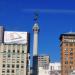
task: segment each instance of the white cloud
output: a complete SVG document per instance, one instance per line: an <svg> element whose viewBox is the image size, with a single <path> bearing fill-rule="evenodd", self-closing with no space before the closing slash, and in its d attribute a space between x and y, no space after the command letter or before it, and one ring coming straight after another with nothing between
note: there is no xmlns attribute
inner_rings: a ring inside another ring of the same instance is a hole
<svg viewBox="0 0 75 75"><path fill-rule="evenodd" d="M71 10L61 9L23 9L23 12L30 12L28 13L34 12L47 13L75 13L75 10Z"/></svg>

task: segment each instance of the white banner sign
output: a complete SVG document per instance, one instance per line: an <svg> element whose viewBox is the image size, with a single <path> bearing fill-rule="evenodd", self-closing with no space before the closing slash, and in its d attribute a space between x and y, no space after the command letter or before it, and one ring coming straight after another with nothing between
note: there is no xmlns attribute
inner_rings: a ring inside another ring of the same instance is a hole
<svg viewBox="0 0 75 75"><path fill-rule="evenodd" d="M9 31L5 31L4 34L4 43L12 44L16 44L14 43L19 44L26 44L27 42L27 32L21 32Z"/></svg>

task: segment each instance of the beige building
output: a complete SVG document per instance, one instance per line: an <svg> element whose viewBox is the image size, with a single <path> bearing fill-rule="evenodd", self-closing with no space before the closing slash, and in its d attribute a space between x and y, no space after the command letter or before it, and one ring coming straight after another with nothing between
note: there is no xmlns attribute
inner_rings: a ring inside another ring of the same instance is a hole
<svg viewBox="0 0 75 75"><path fill-rule="evenodd" d="M42 55L38 56L38 67L41 67L48 66L50 61L50 57L47 55Z"/></svg>
<svg viewBox="0 0 75 75"><path fill-rule="evenodd" d="M61 34L60 38L61 44L60 43L61 51L61 75L70 75L72 72L75 72L75 32L71 32L67 33ZM74 74L75 74L75 73L74 73Z"/></svg>
<svg viewBox="0 0 75 75"><path fill-rule="evenodd" d="M25 32L15 32L5 31L4 34L4 42L2 43L0 43L0 75L28 75L30 66L29 65L29 33ZM22 35L26 34L25 35L25 36ZM22 38L26 37L25 38L25 39Z"/></svg>
<svg viewBox="0 0 75 75"><path fill-rule="evenodd" d="M41 55L39 56L38 57L38 75L49 75L49 69L50 57L47 55Z"/></svg>

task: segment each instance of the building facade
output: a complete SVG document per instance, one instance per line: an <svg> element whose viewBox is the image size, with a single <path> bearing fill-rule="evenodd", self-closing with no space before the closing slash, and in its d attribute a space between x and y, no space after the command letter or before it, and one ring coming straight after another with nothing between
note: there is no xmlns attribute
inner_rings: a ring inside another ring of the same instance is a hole
<svg viewBox="0 0 75 75"><path fill-rule="evenodd" d="M48 65L49 66L50 61L50 57L47 55L39 55L38 58L38 67L43 67Z"/></svg>
<svg viewBox="0 0 75 75"><path fill-rule="evenodd" d="M73 72L75 71L75 33L73 32L68 32L70 33L65 33L60 35L60 40L61 54L61 75L69 75Z"/></svg>
<svg viewBox="0 0 75 75"><path fill-rule="evenodd" d="M60 62L56 62L54 63L50 63L49 67L50 71L50 75L61 75L61 63Z"/></svg>
<svg viewBox="0 0 75 75"><path fill-rule="evenodd" d="M60 63L51 63L50 62L49 67L45 68L47 67L39 67L38 70L38 75L61 75L61 67Z"/></svg>
<svg viewBox="0 0 75 75"><path fill-rule="evenodd" d="M29 51L29 33L25 32L17 32L11 31L13 32L9 31L4 31L4 42L1 42L0 45L0 75L28 75L29 73L29 67L30 69L29 64L29 59L30 61L29 56L30 52Z"/></svg>
<svg viewBox="0 0 75 75"><path fill-rule="evenodd" d="M38 75L49 75L49 69L50 57L47 55L41 55L39 56L38 57Z"/></svg>
<svg viewBox="0 0 75 75"><path fill-rule="evenodd" d="M38 75L50 75L50 73L49 68L41 67L39 67L38 70Z"/></svg>

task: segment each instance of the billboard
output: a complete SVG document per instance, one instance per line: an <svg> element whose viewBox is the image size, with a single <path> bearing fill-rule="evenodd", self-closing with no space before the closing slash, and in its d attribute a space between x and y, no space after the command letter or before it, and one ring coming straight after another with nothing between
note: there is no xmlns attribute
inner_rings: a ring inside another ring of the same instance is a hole
<svg viewBox="0 0 75 75"><path fill-rule="evenodd" d="M27 32L22 32L10 31L5 31L4 34L4 43L11 44L26 44L27 42Z"/></svg>

